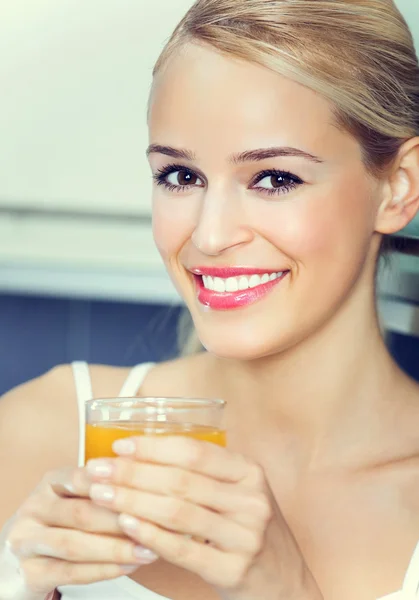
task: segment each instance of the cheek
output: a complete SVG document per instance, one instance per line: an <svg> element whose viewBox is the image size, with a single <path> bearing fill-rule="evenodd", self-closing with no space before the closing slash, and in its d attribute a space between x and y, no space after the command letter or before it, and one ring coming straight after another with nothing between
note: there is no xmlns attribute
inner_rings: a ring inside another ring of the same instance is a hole
<svg viewBox="0 0 419 600"><path fill-rule="evenodd" d="M152 221L153 227L153 235L155 243L163 259L167 264L174 255L179 253L180 250L193 233L195 226L195 210L191 203L182 202L182 199L163 197L156 195L153 199Z"/></svg>
<svg viewBox="0 0 419 600"><path fill-rule="evenodd" d="M348 188L344 182L338 187L319 189L315 191L308 190L307 195L274 206L267 204L264 210L271 214L259 214L259 218L270 225L269 232L265 230L265 236L292 260L303 265L312 264L316 261L322 264L326 261L329 265L332 257L335 264L346 263L351 260L358 262L360 255L364 256L374 227L374 217L368 192L364 186Z"/></svg>

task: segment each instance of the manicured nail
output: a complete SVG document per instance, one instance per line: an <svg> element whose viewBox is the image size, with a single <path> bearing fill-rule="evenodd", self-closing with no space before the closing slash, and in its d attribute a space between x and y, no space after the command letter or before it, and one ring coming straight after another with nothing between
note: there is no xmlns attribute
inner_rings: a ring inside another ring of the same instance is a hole
<svg viewBox="0 0 419 600"><path fill-rule="evenodd" d="M129 533L133 533L137 530L138 520L131 516L123 514L121 514L118 518L119 523L122 529Z"/></svg>
<svg viewBox="0 0 419 600"><path fill-rule="evenodd" d="M148 549L141 546L136 546L134 549L134 555L138 562L149 563L156 561L159 557L152 551Z"/></svg>
<svg viewBox="0 0 419 600"><path fill-rule="evenodd" d="M88 461L86 466L87 470L92 476L108 478L112 475L113 468L112 465L109 461L101 459L93 459Z"/></svg>
<svg viewBox="0 0 419 600"><path fill-rule="evenodd" d="M112 446L113 450L118 454L125 455L131 455L135 453L135 448L136 450L135 444L132 440L128 439L119 439L114 442Z"/></svg>
<svg viewBox="0 0 419 600"><path fill-rule="evenodd" d="M77 493L77 491L75 485L71 482L64 482L62 485L62 486L66 492L67 492L71 495L76 495Z"/></svg>
<svg viewBox="0 0 419 600"><path fill-rule="evenodd" d="M98 484L93 484L90 489L90 497L94 500L105 502L112 502L115 496L115 493L113 488L109 486Z"/></svg>
<svg viewBox="0 0 419 600"><path fill-rule="evenodd" d="M121 565L121 570L126 573L131 573L135 572L138 568L138 564L136 565Z"/></svg>

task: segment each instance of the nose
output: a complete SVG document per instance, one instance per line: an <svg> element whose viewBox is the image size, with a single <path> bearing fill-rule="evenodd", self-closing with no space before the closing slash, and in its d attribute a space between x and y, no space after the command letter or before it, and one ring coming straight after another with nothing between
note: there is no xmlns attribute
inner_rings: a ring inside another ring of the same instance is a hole
<svg viewBox="0 0 419 600"><path fill-rule="evenodd" d="M192 235L192 242L201 253L211 256L217 256L229 250L250 242L253 238L252 228L247 224L246 213L242 199L233 193L228 193L219 189L207 190L203 199L196 228Z"/></svg>

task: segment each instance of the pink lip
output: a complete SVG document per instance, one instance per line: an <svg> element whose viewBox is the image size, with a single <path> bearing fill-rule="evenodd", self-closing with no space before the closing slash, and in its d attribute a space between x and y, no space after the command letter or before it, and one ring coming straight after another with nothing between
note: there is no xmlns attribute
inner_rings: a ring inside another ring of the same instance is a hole
<svg viewBox="0 0 419 600"><path fill-rule="evenodd" d="M252 267L243 267L198 267L189 269L193 274L201 276L205 275L206 276L225 278L242 276L246 276L254 274L262 275L266 273L270 274L272 273L281 271L283 269L274 269L270 270L264 269L260 269Z"/></svg>
<svg viewBox="0 0 419 600"><path fill-rule="evenodd" d="M252 304L265 296L277 285L282 281L289 271L284 271L282 276L276 279L252 288L235 292L215 292L204 287L201 274L197 274L194 270L195 275L194 277L196 285L198 301L205 306L215 310L230 310L240 308ZM254 269L243 271L236 268L232 269L205 269L202 270L202 275L208 275L225 278L243 275L258 274L263 274L268 271L258 271Z"/></svg>

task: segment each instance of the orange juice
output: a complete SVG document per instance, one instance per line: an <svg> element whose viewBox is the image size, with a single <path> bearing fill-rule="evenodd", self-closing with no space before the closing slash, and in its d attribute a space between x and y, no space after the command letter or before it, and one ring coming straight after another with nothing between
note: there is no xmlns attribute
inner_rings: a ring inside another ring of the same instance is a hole
<svg viewBox="0 0 419 600"><path fill-rule="evenodd" d="M85 461L95 458L109 457L113 457L117 456L112 449L113 442L119 439L129 437L146 435L173 436L184 436L193 438L198 440L210 442L222 446L226 446L226 431L209 426L203 426L192 424L152 422L148 422L144 423L131 421L115 421L113 422L105 422L86 424L85 451Z"/></svg>

